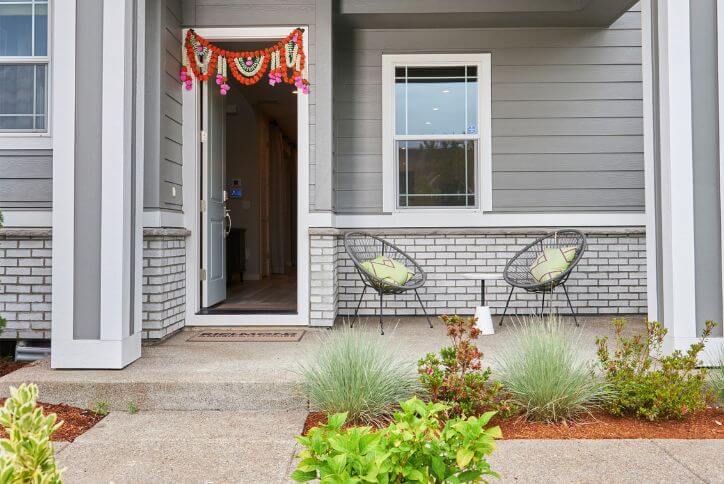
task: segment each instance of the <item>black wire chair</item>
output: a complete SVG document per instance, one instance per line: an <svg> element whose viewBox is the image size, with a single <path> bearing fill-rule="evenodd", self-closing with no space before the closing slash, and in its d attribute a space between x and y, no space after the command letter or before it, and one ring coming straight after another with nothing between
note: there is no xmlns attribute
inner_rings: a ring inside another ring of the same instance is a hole
<svg viewBox="0 0 724 484"><path fill-rule="evenodd" d="M563 288L570 309L577 327L578 322L565 285L571 273L581 259L586 249L586 239L584 234L576 230L566 229L550 233L540 237L520 250L507 262L503 275L504 279L511 287L504 311L499 324L502 325L510 303L513 292L517 287L528 292L541 294L541 314L545 306L545 293L551 293L558 285ZM561 248L575 247L575 255L573 259L561 274L542 283L535 279L531 271L531 266L546 248Z"/></svg>
<svg viewBox="0 0 724 484"><path fill-rule="evenodd" d="M354 319L357 318L360 306L368 287L379 294L380 307L379 312L379 323L380 331L384 336L383 317L383 296L400 294L413 290L431 329L433 326L417 290L425 284L427 277L426 273L418 263L403 251L393 244L379 237L370 234L359 232L348 232L344 239L345 249L362 281L364 286L354 314ZM397 262L404 264L414 274L406 283L399 285L387 280L380 279L367 271L362 267L362 263L372 260L380 256L385 256Z"/></svg>

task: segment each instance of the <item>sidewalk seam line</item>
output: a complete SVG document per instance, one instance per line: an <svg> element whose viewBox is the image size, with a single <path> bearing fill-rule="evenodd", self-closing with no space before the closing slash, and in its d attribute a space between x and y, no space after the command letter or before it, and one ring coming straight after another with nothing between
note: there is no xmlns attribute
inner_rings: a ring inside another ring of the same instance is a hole
<svg viewBox="0 0 724 484"><path fill-rule="evenodd" d="M648 440L655 445L655 446L661 450L688 471L703 482L707 483L711 482L700 475L693 469L688 465L682 461L678 458L665 447L660 445L655 439Z"/></svg>

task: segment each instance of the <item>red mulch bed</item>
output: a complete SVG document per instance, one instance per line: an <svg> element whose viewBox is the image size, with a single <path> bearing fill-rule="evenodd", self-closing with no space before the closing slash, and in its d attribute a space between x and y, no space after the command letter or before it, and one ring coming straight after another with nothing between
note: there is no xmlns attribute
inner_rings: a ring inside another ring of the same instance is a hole
<svg viewBox="0 0 724 484"><path fill-rule="evenodd" d="M602 411L574 422L551 424L524 421L520 416L504 419L494 419L493 424L500 426L505 440L522 439L635 439L642 438L665 439L724 439L724 410L720 408L710 408L680 421L651 422L628 417L614 417ZM308 415L303 428L304 435L312 428L326 422L326 415L321 412L313 412Z"/></svg>
<svg viewBox="0 0 724 484"><path fill-rule="evenodd" d="M0 377L4 376L28 364L30 362L19 362L13 361L9 359L0 359Z"/></svg>
<svg viewBox="0 0 724 484"><path fill-rule="evenodd" d="M45 414L50 413L54 413L58 416L58 421L62 421L63 425L52 435L52 441L58 441L72 442L79 436L84 433L105 417L95 412L88 410L79 408L64 404L50 404L38 402L38 405L42 407ZM9 359L0 359L0 377L8 374L30 363L28 362L16 362ZM0 438L7 438L7 434L4 429L0 425ZM4 404L5 399L0 399L0 405Z"/></svg>
<svg viewBox="0 0 724 484"><path fill-rule="evenodd" d="M54 413L58 416L58 421L62 421L63 425L54 433L51 440L58 441L72 442L78 437L104 418L104 416L93 411L79 408L64 404L51 404L38 402L38 405L43 408L44 414ZM0 426L0 438L7 438L7 434L2 426ZM0 399L0 405L4 404L5 399Z"/></svg>

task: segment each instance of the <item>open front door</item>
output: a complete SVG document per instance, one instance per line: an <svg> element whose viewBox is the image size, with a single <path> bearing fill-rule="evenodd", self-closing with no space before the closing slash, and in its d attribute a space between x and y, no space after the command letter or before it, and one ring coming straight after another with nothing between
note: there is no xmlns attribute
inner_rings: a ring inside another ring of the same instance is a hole
<svg viewBox="0 0 724 484"><path fill-rule="evenodd" d="M202 303L204 307L209 307L226 299L226 276L225 239L227 232L224 182L225 178L224 113L224 100L218 89L209 85L214 83L203 83L202 138L203 169L202 178L202 231L203 235L202 242L204 248L202 260Z"/></svg>

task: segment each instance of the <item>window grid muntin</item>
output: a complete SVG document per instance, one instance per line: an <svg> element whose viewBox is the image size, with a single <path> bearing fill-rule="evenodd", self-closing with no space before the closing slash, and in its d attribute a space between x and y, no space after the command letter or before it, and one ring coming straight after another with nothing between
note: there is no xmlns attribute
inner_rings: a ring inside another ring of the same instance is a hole
<svg viewBox="0 0 724 484"><path fill-rule="evenodd" d="M1 117L32 117L34 126L30 129L26 128L0 128L0 133L47 133L49 122L49 98L50 88L49 84L50 56L50 0L15 0L11 1L0 1L0 5L31 5L31 28L30 39L32 56L0 56L0 65L34 65L32 84L32 100L33 106L32 113L0 113ZM45 55L36 55L36 5L45 5L46 31ZM38 72L38 66L43 66L45 86L43 94L44 113L37 114ZM37 128L39 116L43 116L42 128Z"/></svg>
<svg viewBox="0 0 724 484"><path fill-rule="evenodd" d="M480 138L467 138L455 139L447 138L442 140L433 138L423 139L416 138L412 139L395 140L395 157L397 166L396 175L396 188L397 192L396 205L398 209L407 210L412 210L424 208L439 209L473 209L479 207L480 199L478 185ZM445 141L463 141L464 163L464 181L465 193L430 193L410 194L409 181L410 164L409 159L409 143L416 141L432 141L436 142ZM438 205L410 206L409 201L410 197L465 197L465 205ZM405 161L405 193L401 195L399 186L400 166L400 154L401 148L399 143L404 143ZM473 191L469 193L469 164L470 166L468 143L472 143L473 163ZM405 198L405 205L401 204L401 198ZM473 204L468 203L471 196L473 200Z"/></svg>
<svg viewBox="0 0 724 484"><path fill-rule="evenodd" d="M450 64L445 67L464 67L463 76L425 77L417 77L417 79L447 79L458 78L463 79L465 87L464 115L465 119L465 134L461 135L399 135L395 124L393 138L396 165L395 176L396 180L395 187L397 194L395 202L396 208L402 210L429 209L475 209L479 207L481 202L480 198L478 166L480 157L479 153L482 142L482 135L480 127L480 119L481 113L479 107L477 111L475 134L467 134L469 125L468 114L468 78L474 79L478 83L483 67L475 63L466 62L461 64ZM459 194L409 194L409 141L443 141L441 140L461 141L473 143L473 177L473 192L468 194L468 149L464 147L465 181L465 193ZM409 111L408 84L410 67L428 67L433 68L445 66L440 64L430 65L407 63L395 65L393 69L393 85L397 84L397 79L404 79L405 106L405 133L409 133ZM440 197L442 196L457 196L465 198L465 205L409 206L409 197ZM399 193L400 187L399 179L400 173L399 142L405 142L405 197L406 205L400 204L403 195ZM404 68L404 77L396 75L399 68ZM468 71L472 66L475 70L475 75L468 75ZM472 195L474 204L467 203ZM393 102L393 110L397 110L397 103ZM476 88L476 95L480 96L480 90ZM393 90L395 98L398 94ZM480 100L478 96L478 105ZM395 111L395 120L397 115Z"/></svg>

